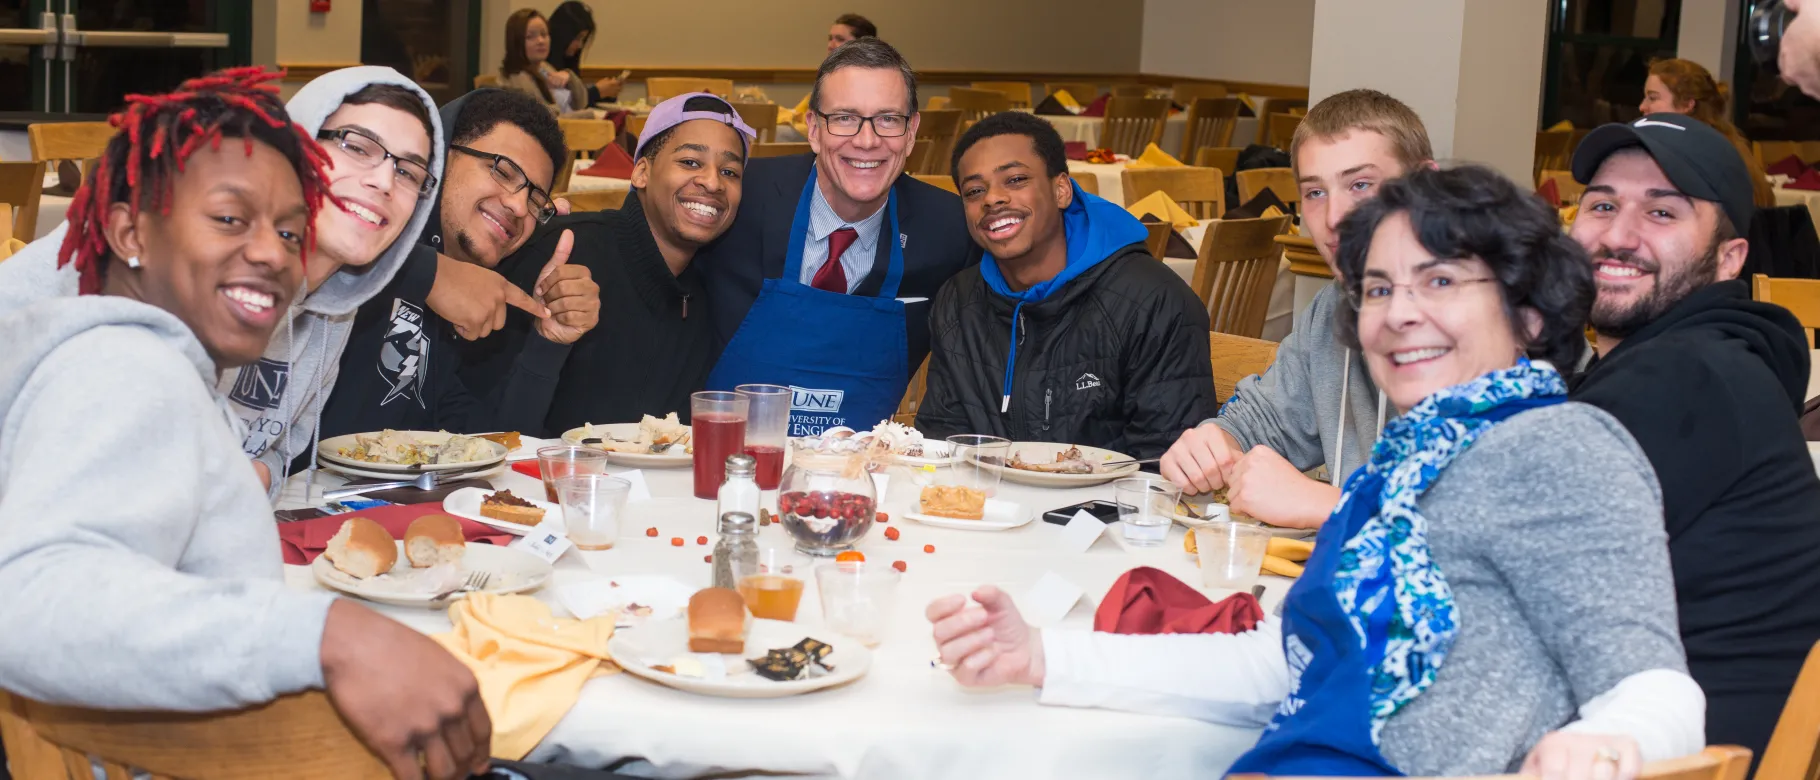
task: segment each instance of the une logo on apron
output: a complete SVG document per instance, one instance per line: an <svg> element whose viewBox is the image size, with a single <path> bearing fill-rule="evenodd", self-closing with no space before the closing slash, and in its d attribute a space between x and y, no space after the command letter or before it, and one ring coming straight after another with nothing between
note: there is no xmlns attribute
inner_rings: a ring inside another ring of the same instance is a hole
<svg viewBox="0 0 1820 780"><path fill-rule="evenodd" d="M812 389L791 385L792 397L789 436L819 436L826 428L843 424L843 418L840 413L844 398L844 391L836 389Z"/></svg>

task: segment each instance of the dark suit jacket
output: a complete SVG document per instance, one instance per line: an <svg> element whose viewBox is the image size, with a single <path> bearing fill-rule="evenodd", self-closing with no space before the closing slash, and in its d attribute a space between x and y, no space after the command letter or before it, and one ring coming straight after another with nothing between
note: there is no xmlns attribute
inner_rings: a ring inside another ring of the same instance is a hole
<svg viewBox="0 0 1820 780"><path fill-rule="evenodd" d="M750 160L745 168L742 200L734 224L719 240L698 252L692 262L704 272L709 306L723 347L730 341L759 293L763 279L782 277L795 211L814 163L813 154ZM946 281L967 266L979 263L981 252L968 235L959 197L903 174L894 185L898 201L899 232L908 238L903 248L905 269L897 297L927 299L906 306L908 375L915 372L929 352L928 314L934 297ZM888 225L881 232L871 272L854 291L857 295L876 296L883 284L889 262Z"/></svg>

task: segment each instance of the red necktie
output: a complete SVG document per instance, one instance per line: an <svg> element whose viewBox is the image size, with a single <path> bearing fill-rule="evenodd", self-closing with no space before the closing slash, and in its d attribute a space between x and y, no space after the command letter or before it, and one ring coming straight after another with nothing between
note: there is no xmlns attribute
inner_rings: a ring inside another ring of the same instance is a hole
<svg viewBox="0 0 1820 780"><path fill-rule="evenodd" d="M827 260L814 276L811 283L814 288L840 294L847 294L848 290L846 278L840 262L841 257L857 238L856 229L849 227L842 227L829 235L829 255Z"/></svg>

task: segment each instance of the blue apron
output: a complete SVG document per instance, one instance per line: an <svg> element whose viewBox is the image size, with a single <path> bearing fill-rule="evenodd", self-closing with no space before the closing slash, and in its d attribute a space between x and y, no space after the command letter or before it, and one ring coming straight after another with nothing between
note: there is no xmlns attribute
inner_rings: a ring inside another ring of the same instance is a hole
<svg viewBox="0 0 1820 780"><path fill-rule="evenodd" d="M790 232L782 278L764 279L761 291L711 373L706 389L729 390L742 383L762 383L790 386L793 394L788 436L817 436L826 428L843 425L863 432L894 415L908 386L906 306L896 299L904 269L903 244L899 233L895 187L887 202L887 224L881 226L879 240L889 245L889 267L877 298L823 291L800 282L809 216L818 175L813 168L798 204Z"/></svg>
<svg viewBox="0 0 1820 780"><path fill-rule="evenodd" d="M1332 577L1345 552L1345 543L1375 514L1378 500L1352 502L1351 511L1337 512L1318 530L1313 553L1283 604L1282 630L1291 683L1289 692L1258 743L1235 762L1228 772L1291 776L1404 776L1380 753L1371 725L1372 672L1384 658L1386 633L1397 608L1391 589L1389 565L1360 587L1360 593L1378 593L1378 602L1368 618L1368 641L1362 642L1337 598ZM1495 423L1522 411L1563 402L1563 396L1507 402L1476 416ZM1346 492L1361 495L1380 496L1385 479L1362 466L1347 479Z"/></svg>

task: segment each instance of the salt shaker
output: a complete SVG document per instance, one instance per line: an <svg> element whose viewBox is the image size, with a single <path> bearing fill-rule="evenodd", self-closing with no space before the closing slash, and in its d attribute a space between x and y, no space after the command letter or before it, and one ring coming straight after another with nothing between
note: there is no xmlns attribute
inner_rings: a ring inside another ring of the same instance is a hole
<svg viewBox="0 0 1820 780"><path fill-rule="evenodd" d="M756 540L757 524L754 515L738 511L731 511L720 515L718 529L719 537L713 551L712 586L737 589L739 576L757 571L759 554Z"/></svg>
<svg viewBox="0 0 1820 780"><path fill-rule="evenodd" d="M727 457L725 464L725 478L718 491L716 516L721 517L730 512L741 512L757 518L759 512L761 494L756 482L756 459L746 454L735 454Z"/></svg>

